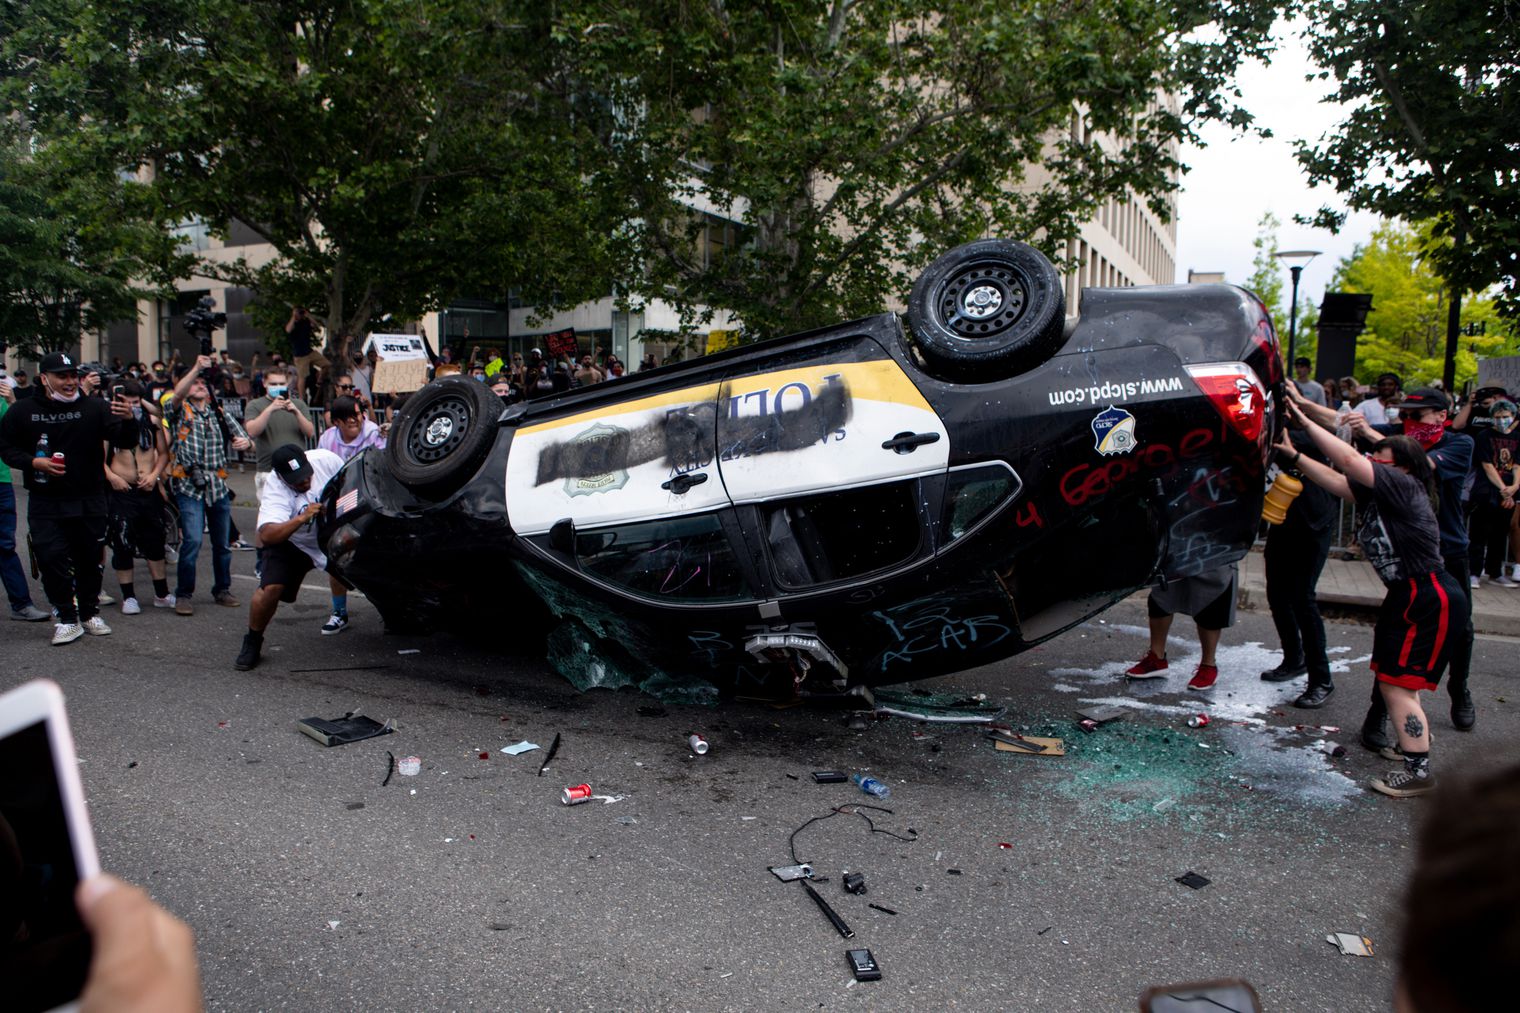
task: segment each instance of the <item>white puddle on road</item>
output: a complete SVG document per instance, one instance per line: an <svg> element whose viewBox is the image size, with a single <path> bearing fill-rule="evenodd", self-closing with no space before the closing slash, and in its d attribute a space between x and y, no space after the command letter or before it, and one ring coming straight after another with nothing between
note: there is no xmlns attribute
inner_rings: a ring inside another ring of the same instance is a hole
<svg viewBox="0 0 1520 1013"><path fill-rule="evenodd" d="M1219 645L1216 661L1221 676L1212 691L1196 692L1185 688L1201 657L1198 642L1181 635L1168 638L1169 670L1161 679L1129 680L1123 673L1145 653L1149 629L1131 624L1089 622L1081 628L1091 633L1113 633L1122 658L1092 668L1050 667L1053 689L1078 696L1081 705L1109 705L1158 716L1161 726L1185 728L1187 717L1207 713L1214 736L1200 736L1201 746L1227 750L1236 760L1231 776L1254 790L1288 795L1308 801L1337 802L1364 794L1364 788L1337 768L1325 749L1328 740L1348 745L1358 730L1330 732L1321 729L1322 712L1292 709L1291 703L1303 690L1306 682L1272 683L1261 681L1260 673L1276 666L1282 654L1257 642ZM1352 657L1350 646L1330 647L1332 675L1346 674L1366 665L1371 655ZM1122 650L1133 638L1133 650Z"/></svg>

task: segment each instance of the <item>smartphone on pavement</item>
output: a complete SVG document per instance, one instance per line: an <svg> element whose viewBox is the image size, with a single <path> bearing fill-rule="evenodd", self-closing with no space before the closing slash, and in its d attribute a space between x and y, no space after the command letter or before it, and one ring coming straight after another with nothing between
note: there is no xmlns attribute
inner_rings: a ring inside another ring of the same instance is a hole
<svg viewBox="0 0 1520 1013"><path fill-rule="evenodd" d="M38 678L0 696L0 982L5 982L5 1008L22 1013L75 1010L86 979L92 951L89 935L77 912L74 896L78 883L100 871L78 772L78 763L59 687L52 681Z"/></svg>

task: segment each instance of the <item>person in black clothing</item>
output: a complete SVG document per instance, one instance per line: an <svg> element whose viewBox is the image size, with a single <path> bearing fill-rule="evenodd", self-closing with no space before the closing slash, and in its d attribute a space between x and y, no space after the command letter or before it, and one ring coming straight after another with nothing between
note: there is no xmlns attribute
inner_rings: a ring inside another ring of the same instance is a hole
<svg viewBox="0 0 1520 1013"><path fill-rule="evenodd" d="M1437 496L1434 471L1424 449L1411 437L1395 436L1379 441L1367 457L1318 426L1310 426L1309 433L1332 468L1299 453L1285 436L1276 444L1288 465L1299 468L1313 482L1357 505L1359 541L1387 590L1375 627L1371 666L1387 713L1391 714L1399 747L1403 768L1368 782L1373 790L1395 797L1422 795L1435 788L1435 778L1431 771L1429 726L1417 692L1436 689L1458 637L1453 636L1467 620L1468 600L1455 578L1443 569L1435 507ZM1292 398L1288 410L1295 423L1305 418Z"/></svg>
<svg viewBox="0 0 1520 1013"><path fill-rule="evenodd" d="M118 399L110 402L81 396L77 362L67 353L53 352L43 359L38 370L47 396L19 402L0 419L0 454L8 465L23 471L28 498L28 524L46 595L58 613L52 644L67 644L87 633L98 636L111 634L111 628L97 615L102 579L102 559L107 523L107 500L105 486L105 444L131 416L130 409Z"/></svg>
<svg viewBox="0 0 1520 1013"><path fill-rule="evenodd" d="M1268 603L1283 651L1282 663L1260 675L1265 682L1288 682L1308 673L1307 690L1292 702L1294 707L1312 709L1323 706L1335 690L1328 660L1324 623L1317 607L1316 587L1328 556L1338 506L1333 496L1319 485L1307 480L1301 493L1290 506L1283 523L1270 526L1264 554ZM1301 430L1288 432L1295 452L1325 463L1307 432ZM1287 472L1304 477L1296 468L1286 467Z"/></svg>
<svg viewBox="0 0 1520 1013"><path fill-rule="evenodd" d="M1520 585L1505 573L1506 549L1515 513L1516 494L1520 489L1520 430L1516 430L1516 404L1507 400L1497 400L1489 407L1489 424L1476 429L1475 442L1476 475L1471 498L1471 566L1470 587L1476 588L1485 572L1498 586L1512 588Z"/></svg>
<svg viewBox="0 0 1520 1013"><path fill-rule="evenodd" d="M1443 391L1421 386L1393 405L1401 416L1399 424L1373 425L1353 412L1345 417L1361 449L1368 450L1386 436L1403 435L1413 439L1423 448L1436 475L1438 493L1437 516L1444 569L1456 579L1461 597L1468 599L1469 586L1467 522L1462 505L1464 487L1473 466L1473 439L1445 428L1451 404ZM1451 722L1458 731L1472 730L1477 716L1468 683L1474 635L1469 600L1462 607L1464 626L1456 631L1451 650L1451 671L1447 689L1451 702ZM1374 688L1373 697L1361 731L1361 742L1367 748L1381 753L1394 745L1387 732L1383 701ZM1292 396L1295 404L1312 418L1334 427L1336 415Z"/></svg>

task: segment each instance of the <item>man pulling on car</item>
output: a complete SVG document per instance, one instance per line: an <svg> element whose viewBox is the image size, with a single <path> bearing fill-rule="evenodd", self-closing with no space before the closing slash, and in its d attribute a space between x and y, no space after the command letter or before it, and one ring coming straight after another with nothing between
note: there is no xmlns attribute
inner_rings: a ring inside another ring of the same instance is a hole
<svg viewBox="0 0 1520 1013"><path fill-rule="evenodd" d="M341 457L323 449L307 452L292 443L277 448L272 456L273 474L278 477L266 483L257 521L257 530L264 547L260 586L251 599L248 630L234 665L240 672L252 669L259 663L264 633L282 601L295 602L304 576L314 568L325 569L327 562L317 539L316 518L321 511L320 494L327 483L342 467Z"/></svg>

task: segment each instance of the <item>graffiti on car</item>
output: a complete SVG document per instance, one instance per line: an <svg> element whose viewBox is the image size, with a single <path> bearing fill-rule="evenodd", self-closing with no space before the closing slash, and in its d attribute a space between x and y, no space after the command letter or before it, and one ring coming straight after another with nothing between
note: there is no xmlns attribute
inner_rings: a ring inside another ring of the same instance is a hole
<svg viewBox="0 0 1520 1013"><path fill-rule="evenodd" d="M928 597L883 610L875 610L870 614L885 625L894 642L880 657L880 667L883 672L896 662L911 664L920 655L942 651L962 652L990 647L1012 635L1013 631L998 614L971 615L957 609L957 601Z"/></svg>

